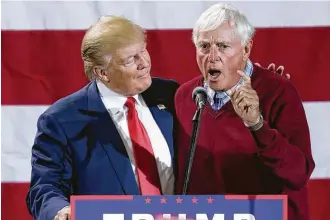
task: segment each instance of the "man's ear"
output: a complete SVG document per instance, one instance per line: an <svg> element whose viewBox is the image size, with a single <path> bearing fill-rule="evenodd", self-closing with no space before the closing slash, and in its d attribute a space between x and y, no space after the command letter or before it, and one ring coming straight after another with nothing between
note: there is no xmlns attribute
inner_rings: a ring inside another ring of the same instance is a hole
<svg viewBox="0 0 330 220"><path fill-rule="evenodd" d="M252 39L249 39L245 45L243 49L244 50L243 53L243 59L244 61L248 60L248 59L250 56L252 48L253 43Z"/></svg>
<svg viewBox="0 0 330 220"><path fill-rule="evenodd" d="M108 76L107 73L107 72L103 67L99 66L94 66L93 69L93 74L99 79L104 82L108 82L110 81Z"/></svg>

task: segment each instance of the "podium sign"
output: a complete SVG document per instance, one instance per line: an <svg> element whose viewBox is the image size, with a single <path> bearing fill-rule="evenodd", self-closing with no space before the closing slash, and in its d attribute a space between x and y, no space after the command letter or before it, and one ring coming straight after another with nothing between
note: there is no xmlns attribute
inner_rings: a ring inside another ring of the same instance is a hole
<svg viewBox="0 0 330 220"><path fill-rule="evenodd" d="M71 219L76 220L146 220L173 219L186 220L190 219L197 220L287 220L287 197L284 195L273 195L247 196L229 195L225 196L217 195L187 195L183 196L175 195L169 196L71 196Z"/></svg>

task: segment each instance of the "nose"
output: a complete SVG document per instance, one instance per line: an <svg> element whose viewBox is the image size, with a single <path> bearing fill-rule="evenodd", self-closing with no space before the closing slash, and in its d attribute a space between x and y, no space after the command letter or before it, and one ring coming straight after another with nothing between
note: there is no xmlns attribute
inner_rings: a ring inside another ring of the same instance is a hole
<svg viewBox="0 0 330 220"><path fill-rule="evenodd" d="M208 56L208 58L210 63L215 63L215 62L220 60L219 53L217 49L213 44L210 48L209 58Z"/></svg>
<svg viewBox="0 0 330 220"><path fill-rule="evenodd" d="M145 53L141 53L139 56L139 64L137 68L139 69L137 70L141 70L145 68L149 65L148 53L147 52Z"/></svg>

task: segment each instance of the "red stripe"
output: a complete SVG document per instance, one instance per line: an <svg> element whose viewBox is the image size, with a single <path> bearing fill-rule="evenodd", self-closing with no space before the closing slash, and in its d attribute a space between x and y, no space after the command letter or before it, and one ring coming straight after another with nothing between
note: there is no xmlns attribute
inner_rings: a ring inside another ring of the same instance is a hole
<svg viewBox="0 0 330 220"><path fill-rule="evenodd" d="M80 56L80 46L84 31L2 31L2 104L50 104L60 98L73 92L83 86L87 81L83 72L83 66ZM272 61L278 65L283 64L286 72L292 74L292 81L296 86L304 101L323 101L330 100L330 93L327 89L330 78L328 63L330 55L330 27L320 27L316 28L273 28L257 29L252 55L253 61L257 61L266 66ZM190 40L191 30L155 30L149 32L149 49L152 59L152 71L154 76L173 78L182 83L199 74L195 60L195 52L194 47Z"/></svg>
<svg viewBox="0 0 330 220"><path fill-rule="evenodd" d="M28 190L29 184L27 183L1 183L2 193L1 197L2 201L2 212L1 216L3 220L10 220L14 219L25 220L32 220L28 213L25 203L25 197ZM311 215L313 220L319 220L326 219L326 216L330 216L330 210L327 205L330 204L330 179L321 179L319 180L311 180L309 183L309 197L310 209Z"/></svg>
<svg viewBox="0 0 330 220"><path fill-rule="evenodd" d="M315 220L324 220L329 218L330 214L329 203L330 205L330 179L320 179L316 180L316 179L310 181L308 187L309 191L308 191L310 210L312 218L310 219Z"/></svg>
<svg viewBox="0 0 330 220"><path fill-rule="evenodd" d="M33 218L29 215L25 201L26 195L28 191L29 187L29 183L1 183L1 211L1 219L4 220L32 220Z"/></svg>

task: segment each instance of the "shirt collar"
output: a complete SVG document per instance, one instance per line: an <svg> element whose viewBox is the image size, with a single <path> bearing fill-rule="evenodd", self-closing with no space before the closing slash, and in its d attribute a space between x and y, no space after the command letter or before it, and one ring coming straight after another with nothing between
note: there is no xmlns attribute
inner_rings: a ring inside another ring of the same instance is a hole
<svg viewBox="0 0 330 220"><path fill-rule="evenodd" d="M112 114L116 114L119 112L124 110L124 106L127 100L127 97L118 93L114 92L114 91L107 87L99 80L96 81L100 96L107 110L109 110ZM142 107L142 103L141 98L139 94L136 95L132 97L135 98L136 102L137 105L141 105Z"/></svg>
<svg viewBox="0 0 330 220"><path fill-rule="evenodd" d="M228 94L224 91L215 91L210 88L206 82L204 84L204 88L206 88L208 97L211 104L212 105L214 101L213 100L215 94L217 93L220 98L224 98L227 97L229 98ZM252 62L248 59L248 60L243 72L248 76L251 77L251 76L253 72L253 66ZM237 84L235 84L232 88L232 89L235 88L243 83L243 78L241 77Z"/></svg>

